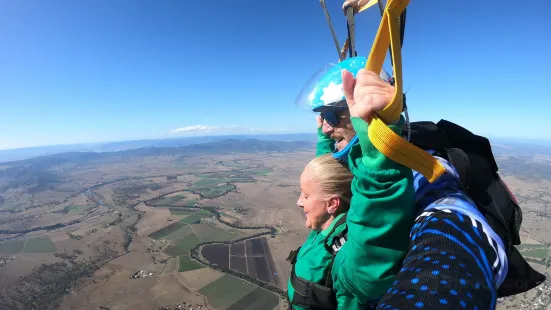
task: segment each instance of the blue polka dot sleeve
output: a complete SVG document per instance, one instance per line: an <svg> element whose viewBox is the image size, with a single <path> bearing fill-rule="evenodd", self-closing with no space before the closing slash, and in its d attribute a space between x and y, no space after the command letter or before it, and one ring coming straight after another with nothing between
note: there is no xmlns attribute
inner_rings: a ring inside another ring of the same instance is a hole
<svg viewBox="0 0 551 310"><path fill-rule="evenodd" d="M446 210L433 209L424 211L416 220L411 236L410 249L393 285L382 298L378 304L377 309L474 309L482 310L495 309L496 297L495 276L499 270L499 262L491 240L486 234L481 225L477 225L476 220L457 212Z"/></svg>

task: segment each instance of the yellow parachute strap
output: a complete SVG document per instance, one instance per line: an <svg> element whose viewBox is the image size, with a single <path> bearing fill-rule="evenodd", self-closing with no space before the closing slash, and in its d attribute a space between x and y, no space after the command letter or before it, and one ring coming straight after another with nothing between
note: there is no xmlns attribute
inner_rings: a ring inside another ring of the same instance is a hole
<svg viewBox="0 0 551 310"><path fill-rule="evenodd" d="M355 13L353 14L357 14L361 12L378 3L380 1L378 0L345 0L342 7L346 15L346 10L349 6L354 8L353 12Z"/></svg>
<svg viewBox="0 0 551 310"><path fill-rule="evenodd" d="M368 58L366 69L377 73L381 72L389 44L392 50L392 58L394 70L395 86L395 95L390 104L372 118L368 131L369 137L373 144L379 151L392 160L405 166L417 171L426 177L428 181L432 183L446 171L443 165L435 158L423 150L415 146L393 132L386 124L398 121L403 109L402 61L401 54L399 19L400 15L409 4L409 0L388 0L381 21L378 31Z"/></svg>
<svg viewBox="0 0 551 310"><path fill-rule="evenodd" d="M358 13L359 13L378 3L378 0L368 0L365 4L361 5L358 9ZM359 1L362 2L366 2L364 1Z"/></svg>

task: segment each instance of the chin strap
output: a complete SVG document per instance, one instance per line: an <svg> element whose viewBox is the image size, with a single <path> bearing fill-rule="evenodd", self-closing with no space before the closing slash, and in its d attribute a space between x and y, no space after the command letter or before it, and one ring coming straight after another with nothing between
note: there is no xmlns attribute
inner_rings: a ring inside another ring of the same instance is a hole
<svg viewBox="0 0 551 310"><path fill-rule="evenodd" d="M356 134L350 141L345 148L339 151L333 153L333 157L336 159L341 162L348 163L348 155L350 151L351 148L358 143L359 143L359 138Z"/></svg>

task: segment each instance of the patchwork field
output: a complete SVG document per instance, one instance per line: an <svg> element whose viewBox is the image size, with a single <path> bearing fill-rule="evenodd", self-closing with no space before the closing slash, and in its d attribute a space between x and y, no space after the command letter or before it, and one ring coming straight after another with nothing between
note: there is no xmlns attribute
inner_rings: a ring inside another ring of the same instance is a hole
<svg viewBox="0 0 551 310"><path fill-rule="evenodd" d="M86 205L72 205L65 208L65 214L71 215L80 214L81 214L89 209L96 207L96 205L92 204L88 204Z"/></svg>
<svg viewBox="0 0 551 310"><path fill-rule="evenodd" d="M248 276L249 281L214 270L190 258L190 250L204 242L230 242L270 231L259 226L302 227L301 211L294 207L294 188L288 186L296 177L288 166L299 167L311 154L298 152L285 154L251 154L197 157L159 156L151 157L113 158L105 162L92 162L58 170L71 175L80 192L73 191L66 200L28 208L14 215L0 213L0 230L29 230L24 237L0 241L0 257L16 257L4 268L0 268L0 297L16 309L26 309L31 301L26 296L37 296L32 300L39 308L76 309L156 309L169 306L181 309L274 309L285 308L278 294L269 291L261 283L286 286L277 277L277 267L270 256L282 256L288 253L272 253L267 239L262 237L216 248L215 244L202 248L200 254L212 261L222 258L220 265ZM38 275L50 270L55 276L42 283ZM62 289L57 283L70 283L69 290ZM268 236L271 241L280 240L279 235ZM214 208L214 213L202 207ZM3 234L0 238L15 236ZM96 179L80 181L88 177Z"/></svg>
<svg viewBox="0 0 551 310"><path fill-rule="evenodd" d="M192 206L199 201L199 196L191 191L182 191L178 192L156 199L152 200L147 204L154 206L173 207L181 207Z"/></svg>
<svg viewBox="0 0 551 310"><path fill-rule="evenodd" d="M53 253L57 251L56 247L48 236L42 236L44 237L27 238L19 239L11 241L6 241L0 242L0 254L6 254L29 253Z"/></svg>
<svg viewBox="0 0 551 310"><path fill-rule="evenodd" d="M278 286L277 273L275 266L266 237L262 237L248 240L230 245L222 244L216 244L203 246L201 254L207 260L223 267L247 274L264 282Z"/></svg>
<svg viewBox="0 0 551 310"><path fill-rule="evenodd" d="M170 244L162 251L168 255L178 257L179 261L179 265L178 272L184 272L204 268L204 266L191 259L189 255L190 250L200 243L211 241L226 241L238 239L247 235L247 232L243 232L239 230L228 227L222 227L218 226L213 223L198 223L201 219L214 216L208 210L188 209L182 210L181 215L186 214L179 222L173 223L161 229L150 234L149 237L158 240L168 240ZM229 262L229 252L226 252L225 266L227 269ZM229 250L228 245L225 250ZM206 251L210 251L208 247Z"/></svg>
<svg viewBox="0 0 551 310"><path fill-rule="evenodd" d="M200 289L199 292L207 297L209 305L216 309L229 309L236 310L240 309L253 310L258 310L273 309L279 305L279 297L273 293L250 283L229 275L224 276Z"/></svg>

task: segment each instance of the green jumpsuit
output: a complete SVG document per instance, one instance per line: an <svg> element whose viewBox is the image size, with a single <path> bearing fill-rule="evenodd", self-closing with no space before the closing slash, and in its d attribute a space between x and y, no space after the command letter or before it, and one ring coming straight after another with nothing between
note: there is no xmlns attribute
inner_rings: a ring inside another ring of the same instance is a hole
<svg viewBox="0 0 551 310"><path fill-rule="evenodd" d="M296 276L304 279L308 281L323 284L326 280L329 270L329 262L331 261L332 255L325 249L324 240L327 240L326 243L331 245L332 237L342 232L346 225L339 225L329 237L328 235L341 217L345 215L344 212L336 217L330 225L325 229L319 232L312 230L298 252L295 265L295 270ZM288 296L291 302L292 302L295 291L289 278L288 285ZM307 309L296 305L293 305L293 309L301 310L305 310Z"/></svg>
<svg viewBox="0 0 551 310"><path fill-rule="evenodd" d="M408 251L409 235L413 222L415 203L412 170L392 161L377 150L368 138L367 123L360 119L352 116L351 120L360 142L353 146L348 155L349 167L354 176L351 187L353 195L346 220L348 231L347 241L336 255L332 269L333 287L337 299L338 309L364 309L367 304L379 298L390 288L401 265L402 260ZM295 272L308 281L320 283L319 265L309 265L309 255L320 256L323 251L327 252L321 242L319 251L305 252L296 261ZM333 141L318 130L317 156L334 151ZM397 124L389 126L394 132L401 136L403 117ZM289 284L289 296L292 296L293 289ZM329 266L330 259L322 261ZM298 264L302 259L305 263Z"/></svg>

